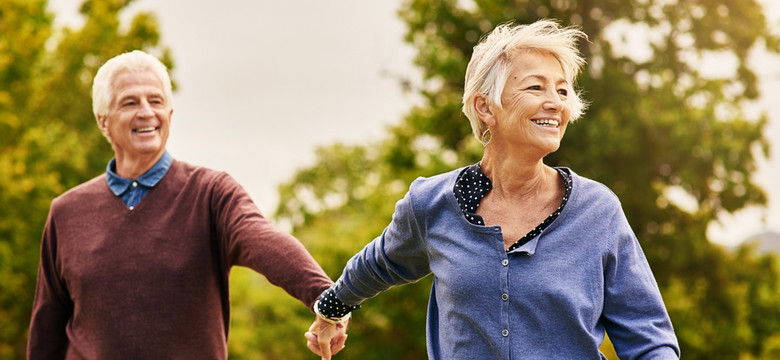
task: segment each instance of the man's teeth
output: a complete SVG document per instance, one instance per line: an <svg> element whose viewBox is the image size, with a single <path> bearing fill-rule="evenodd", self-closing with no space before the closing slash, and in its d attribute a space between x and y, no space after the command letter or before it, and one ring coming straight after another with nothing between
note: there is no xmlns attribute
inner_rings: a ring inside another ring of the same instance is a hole
<svg viewBox="0 0 780 360"><path fill-rule="evenodd" d="M135 130L135 131L140 133L147 132L151 132L155 130L157 128L155 127L143 127L145 128L140 128Z"/></svg>
<svg viewBox="0 0 780 360"><path fill-rule="evenodd" d="M558 121L550 119L541 119L539 120L532 120L534 123L543 126L547 126L558 127L559 123Z"/></svg>

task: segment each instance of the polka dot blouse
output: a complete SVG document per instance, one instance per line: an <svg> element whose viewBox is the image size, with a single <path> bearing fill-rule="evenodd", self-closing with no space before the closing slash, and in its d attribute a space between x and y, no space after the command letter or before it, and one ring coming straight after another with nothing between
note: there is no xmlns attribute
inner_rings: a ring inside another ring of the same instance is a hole
<svg viewBox="0 0 780 360"><path fill-rule="evenodd" d="M481 201L492 189L492 184L490 180L482 171L478 163L464 169L459 176L453 190L460 208L467 220L476 225L484 225L483 218L475 213ZM506 251L509 252L521 246L538 235L557 218L566 204L572 190L572 182L571 175L567 169L555 168L564 180L565 194L559 207L540 224L509 247ZM336 296L332 286L322 294L315 305L323 316L334 318L339 318L345 316L360 306L352 306L342 303Z"/></svg>
<svg viewBox="0 0 780 360"><path fill-rule="evenodd" d="M481 200L492 190L492 184L489 178L483 173L479 164L475 164L464 169L459 176L454 187L454 192L461 210L468 221L476 225L485 225L482 217L476 214L476 212ZM560 206L540 224L528 233L519 239L505 251L509 252L521 246L538 235L557 218L564 207L571 193L572 187L572 183L571 174L565 169L559 168L555 168L564 180L565 193Z"/></svg>

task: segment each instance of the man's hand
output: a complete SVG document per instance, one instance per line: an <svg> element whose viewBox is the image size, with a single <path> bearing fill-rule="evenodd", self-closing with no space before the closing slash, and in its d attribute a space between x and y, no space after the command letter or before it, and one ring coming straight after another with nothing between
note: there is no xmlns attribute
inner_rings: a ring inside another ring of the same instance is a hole
<svg viewBox="0 0 780 360"><path fill-rule="evenodd" d="M348 321L341 323L334 324L317 317L309 329L305 334L307 341L307 347L316 354L322 357L322 360L330 360L332 355L336 354L344 348L347 337L346 332Z"/></svg>

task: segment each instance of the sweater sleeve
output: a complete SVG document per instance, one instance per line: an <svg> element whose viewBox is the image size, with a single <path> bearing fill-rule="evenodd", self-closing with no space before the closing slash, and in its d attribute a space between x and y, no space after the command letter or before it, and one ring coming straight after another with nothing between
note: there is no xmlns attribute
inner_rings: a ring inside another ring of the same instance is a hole
<svg viewBox="0 0 780 360"><path fill-rule="evenodd" d="M216 231L228 267L235 265L248 267L265 276L270 283L280 287L311 309L318 296L331 285L332 281L300 242L291 235L278 229L266 218L261 213L244 189L229 175L222 173L216 180L212 196L212 215L215 221Z"/></svg>
<svg viewBox="0 0 780 360"><path fill-rule="evenodd" d="M680 352L677 340L659 290L651 270L643 252L621 209L618 208L612 219L613 238L612 250L605 262L605 288L604 313L605 327L618 355L622 359L679 359Z"/></svg>
<svg viewBox="0 0 780 360"><path fill-rule="evenodd" d="M338 298L348 305L356 305L394 286L416 282L426 276L431 272L421 230L414 213L411 196L407 194L404 198L398 201L391 222L381 235L368 244L349 260L343 272L334 289Z"/></svg>
<svg viewBox="0 0 780 360"><path fill-rule="evenodd" d="M66 332L66 326L73 313L73 306L67 289L61 278L57 269L57 239L52 209L46 223L42 237L40 262L38 272L37 283L29 332L27 354L27 359L47 359L64 358L68 345L68 338Z"/></svg>

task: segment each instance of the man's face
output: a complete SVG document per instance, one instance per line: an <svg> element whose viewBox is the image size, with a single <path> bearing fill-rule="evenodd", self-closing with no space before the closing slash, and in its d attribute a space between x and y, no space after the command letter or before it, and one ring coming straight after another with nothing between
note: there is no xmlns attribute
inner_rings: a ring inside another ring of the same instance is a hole
<svg viewBox="0 0 780 360"><path fill-rule="evenodd" d="M172 110L167 102L161 82L150 71L125 71L118 74L113 80L114 95L110 105L108 115L99 117L99 123L101 130L111 141L117 161L128 159L153 156L158 159L164 151L169 133Z"/></svg>

